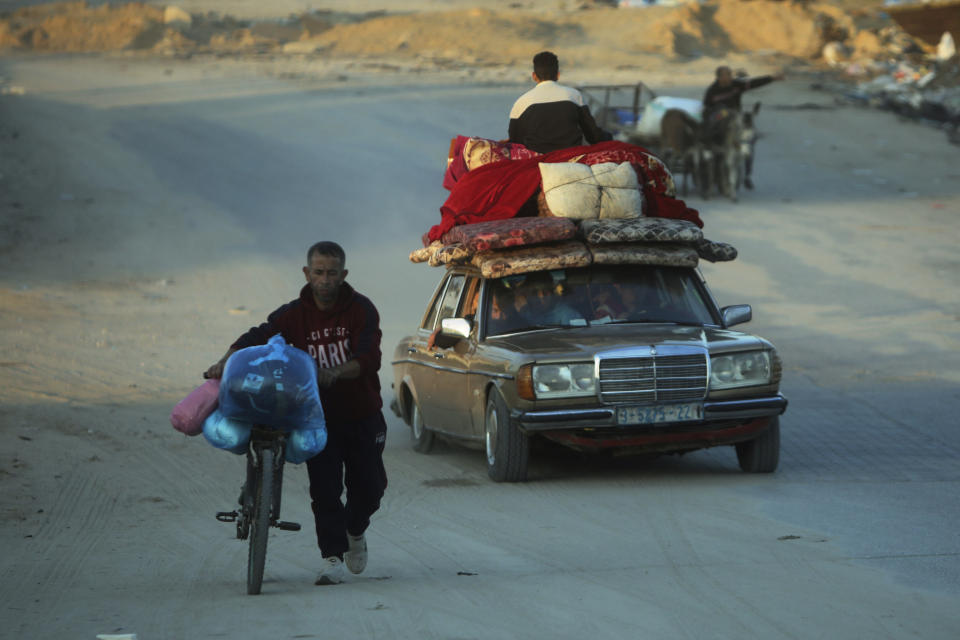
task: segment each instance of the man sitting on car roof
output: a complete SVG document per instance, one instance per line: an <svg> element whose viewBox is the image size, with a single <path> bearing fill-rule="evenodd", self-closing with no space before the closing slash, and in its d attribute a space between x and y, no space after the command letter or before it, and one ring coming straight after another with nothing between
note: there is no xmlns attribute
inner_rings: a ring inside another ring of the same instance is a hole
<svg viewBox="0 0 960 640"><path fill-rule="evenodd" d="M521 144L539 154L582 145L584 138L590 144L612 140L611 134L599 128L578 90L558 83L559 63L557 56L551 52L545 51L534 55L532 78L537 83L535 87L518 98L510 112L509 141Z"/></svg>

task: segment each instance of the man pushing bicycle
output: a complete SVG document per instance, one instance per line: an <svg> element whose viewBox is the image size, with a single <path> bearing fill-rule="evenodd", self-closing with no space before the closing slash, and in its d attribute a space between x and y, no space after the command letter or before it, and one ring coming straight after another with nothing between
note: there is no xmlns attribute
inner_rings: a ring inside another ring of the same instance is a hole
<svg viewBox="0 0 960 640"><path fill-rule="evenodd" d="M339 584L344 578L344 564L351 573L360 574L367 564L367 543L364 535L385 491L387 480L382 458L386 435L378 373L381 363L379 315L373 303L346 283L345 253L337 243L327 241L314 244L307 252L307 265L302 269L308 283L301 289L299 297L273 311L264 323L250 329L236 340L221 359L207 370L206 376L219 378L230 355L242 348L265 344L269 338L279 333L290 344L310 354L318 364L318 382L328 436L323 452L306 461L318 543L323 558L316 585ZM346 505L340 500L346 485Z"/></svg>

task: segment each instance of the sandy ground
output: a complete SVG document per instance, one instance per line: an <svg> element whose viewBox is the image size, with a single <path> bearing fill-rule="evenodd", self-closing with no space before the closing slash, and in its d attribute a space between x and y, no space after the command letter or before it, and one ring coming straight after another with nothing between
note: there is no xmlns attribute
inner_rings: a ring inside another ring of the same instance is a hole
<svg viewBox="0 0 960 640"><path fill-rule="evenodd" d="M233 504L241 478L241 460L170 429L168 412L236 335L297 293L303 251L315 238L335 238L347 248L352 283L380 305L385 359L418 318L440 272L405 260L445 198L439 181L448 139L458 133L501 137L510 103L525 87L526 68L478 83L458 70L415 79L366 69L306 75L251 61L19 55L0 60L0 76L26 93L0 96L0 539L0 627L9 638L93 638L99 633L136 633L140 639L214 637L643 638L956 638L960 631L960 552L956 414L960 401L960 293L957 288L960 197L957 152L938 131L881 113L835 106L800 75L755 93L763 102L756 190L737 203L695 200L712 238L733 242L742 252L736 263L703 267L721 304L752 303L756 320L746 327L778 344L786 364L784 391L789 397L780 471L764 478L740 474L729 448L655 460L583 457L550 450L535 456L527 485L495 485L486 479L482 454L449 446L426 458L409 450L407 428L390 415L386 462L391 485L370 531L369 571L334 589L311 585L317 566L303 468L287 468L285 517L305 523L304 532L272 534L263 596L244 596L245 548L212 514ZM713 64L708 60L634 75L672 95L699 96ZM385 366L381 379L388 399L392 372Z"/></svg>

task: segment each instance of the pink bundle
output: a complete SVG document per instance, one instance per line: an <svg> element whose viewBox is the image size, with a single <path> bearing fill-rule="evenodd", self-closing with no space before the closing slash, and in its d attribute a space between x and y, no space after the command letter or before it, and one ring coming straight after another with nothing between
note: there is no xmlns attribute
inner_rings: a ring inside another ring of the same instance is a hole
<svg viewBox="0 0 960 640"><path fill-rule="evenodd" d="M218 406L220 379L209 379L193 391L174 407L170 417L172 426L178 431L189 436L196 436L202 432L204 422Z"/></svg>

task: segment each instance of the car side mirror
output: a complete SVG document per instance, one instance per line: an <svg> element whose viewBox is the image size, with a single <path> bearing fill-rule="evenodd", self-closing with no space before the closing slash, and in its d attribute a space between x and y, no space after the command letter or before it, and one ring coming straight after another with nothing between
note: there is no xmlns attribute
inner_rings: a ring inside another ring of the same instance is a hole
<svg viewBox="0 0 960 640"><path fill-rule="evenodd" d="M746 304L742 305L734 305L721 308L724 328L748 322L752 319L752 307Z"/></svg>
<svg viewBox="0 0 960 640"><path fill-rule="evenodd" d="M441 321L441 334L448 337L468 338L472 329L470 321L464 318L446 318Z"/></svg>

